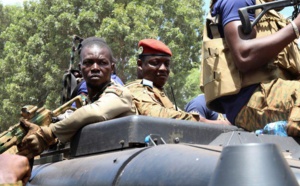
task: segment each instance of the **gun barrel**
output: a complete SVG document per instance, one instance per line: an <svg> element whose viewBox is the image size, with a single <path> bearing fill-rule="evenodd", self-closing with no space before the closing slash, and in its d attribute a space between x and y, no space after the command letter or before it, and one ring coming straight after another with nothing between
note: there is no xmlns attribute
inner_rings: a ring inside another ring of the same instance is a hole
<svg viewBox="0 0 300 186"><path fill-rule="evenodd" d="M265 13L272 9L275 9L290 6L294 6L298 4L300 4L300 0L280 0L278 1L270 2L262 4L250 6L242 8L241 7L238 11L242 24L242 29L245 34L250 34L252 30L253 27L255 26ZM261 9L261 11L257 16L251 24L251 22L249 18L249 13L254 13L256 9Z"/></svg>
<svg viewBox="0 0 300 186"><path fill-rule="evenodd" d="M48 125L52 122L51 117L55 117L65 112L66 110L71 108L73 102L76 102L76 106L79 108L83 105L83 101L81 97L82 96L76 96L76 97L67 102L52 112L50 110L43 108L37 109L36 108L34 113L30 114L34 116L31 118L26 118L30 120L29 121L38 125ZM8 129L8 130L0 134L0 154L4 152L10 148L14 145L18 145L26 135L28 131L19 123L20 124L16 124Z"/></svg>
<svg viewBox="0 0 300 186"><path fill-rule="evenodd" d="M78 108L82 106L83 106L83 101L80 95L79 95L77 96L65 103L63 105L56 109L52 112L52 116L55 117L69 109L70 109L73 103L76 102L77 109Z"/></svg>
<svg viewBox="0 0 300 186"><path fill-rule="evenodd" d="M19 124L15 124L15 125L11 127L6 131L2 133L1 132L0 139L0 154L4 152L8 149L15 145L19 144L24 137L27 133L27 131Z"/></svg>

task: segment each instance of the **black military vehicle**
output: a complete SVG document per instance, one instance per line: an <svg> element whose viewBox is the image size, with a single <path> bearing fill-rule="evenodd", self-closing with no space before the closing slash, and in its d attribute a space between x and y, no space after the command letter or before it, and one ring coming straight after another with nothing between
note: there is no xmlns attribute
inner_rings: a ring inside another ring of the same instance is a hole
<svg viewBox="0 0 300 186"><path fill-rule="evenodd" d="M300 181L300 138L285 137L270 135L260 135L244 131L234 126L201 123L171 119L156 118L144 116L129 116L123 118L87 125L78 132L70 144L58 146L42 154L39 159L35 160L31 177L27 185L130 185L187 185L212 186L217 185L256 186L267 185L271 186L294 185L299 185ZM299 4L298 0L283 0L245 8L239 11L245 33L249 33L253 27L265 12L271 9ZM262 13L251 24L247 12L262 8ZM71 74L71 67L64 78L66 85L74 84L75 79ZM74 89L69 86L65 92L68 96ZM64 98L70 99L66 95Z"/></svg>
<svg viewBox="0 0 300 186"><path fill-rule="evenodd" d="M126 117L89 125L78 132L69 145L44 152L39 159L35 160L31 178L27 185L202 185L298 185L300 181L300 154L299 139L269 135L258 135L244 131L234 126L218 125L171 119L166 119L141 116L130 116Z"/></svg>

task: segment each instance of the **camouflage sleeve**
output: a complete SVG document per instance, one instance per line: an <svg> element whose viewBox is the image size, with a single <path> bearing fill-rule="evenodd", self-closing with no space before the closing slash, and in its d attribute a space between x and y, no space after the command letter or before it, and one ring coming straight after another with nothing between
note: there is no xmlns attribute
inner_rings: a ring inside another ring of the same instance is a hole
<svg viewBox="0 0 300 186"><path fill-rule="evenodd" d="M17 183L6 183L0 184L0 186L23 186L23 185L22 181L18 181Z"/></svg>
<svg viewBox="0 0 300 186"><path fill-rule="evenodd" d="M137 108L139 114L142 115L150 116L155 117L170 118L183 120L198 121L199 119L199 115L197 114L188 113L183 111L177 111L173 108L166 108L161 104L152 96L151 97L151 92L147 91L144 87L140 86L131 87L130 90L132 92L133 96L133 100Z"/></svg>
<svg viewBox="0 0 300 186"><path fill-rule="evenodd" d="M116 89L112 89L106 90L102 97L93 103L82 107L77 110L69 117L61 121L56 123L50 124L50 127L52 131L60 141L65 142L69 141L71 138L79 129L88 124L108 120L122 116L136 114L132 106L132 99L129 90L123 87L118 90Z"/></svg>
<svg viewBox="0 0 300 186"><path fill-rule="evenodd" d="M151 102L143 100L134 100L139 113L139 114L148 116L157 117L168 118L184 120L197 121L198 121L199 117L199 115L195 114L187 113L183 111L176 111L176 110L163 107L163 106L156 102Z"/></svg>

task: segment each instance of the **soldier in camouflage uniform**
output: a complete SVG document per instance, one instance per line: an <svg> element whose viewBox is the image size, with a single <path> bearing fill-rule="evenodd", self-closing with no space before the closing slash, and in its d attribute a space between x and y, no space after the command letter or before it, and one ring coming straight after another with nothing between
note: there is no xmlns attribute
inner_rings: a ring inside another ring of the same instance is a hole
<svg viewBox="0 0 300 186"><path fill-rule="evenodd" d="M25 185L29 179L31 173L28 159L22 156L9 154L1 154L0 157L0 184L3 185L22 185L22 183Z"/></svg>
<svg viewBox="0 0 300 186"><path fill-rule="evenodd" d="M131 92L133 96L133 100L137 108L138 114L143 115L157 117L180 119L184 120L199 121L199 114L192 114L177 110L169 99L164 92L163 88L169 77L171 58L172 54L170 49L166 45L160 41L153 39L144 39L139 42L138 46L143 50L139 57L138 62L137 60L139 78L143 78L127 84L126 86Z"/></svg>
<svg viewBox="0 0 300 186"><path fill-rule="evenodd" d="M29 129L28 133L24 138L21 145L19 145L19 154L24 155L30 158L41 153L51 145L56 143L57 139L63 142L69 141L76 132L81 128L91 123L99 122L125 116L132 115L136 113L134 104L132 103L131 94L127 88L114 84L110 80L111 74L113 70L115 63L111 49L104 40L94 37L85 39L82 43L80 58L81 70L83 77L86 81L88 89L88 104L78 109L69 117L56 123L50 124L50 127L44 126L40 127L27 121L22 121Z"/></svg>
<svg viewBox="0 0 300 186"><path fill-rule="evenodd" d="M271 10L264 14L249 34L242 32L241 25L241 20L238 13L239 8L266 3L262 0L212 0L210 16L208 16L206 25L203 36L202 57L202 88L209 108L218 112L226 113L228 120L233 124L243 128L249 131L254 131L262 128L269 123L280 121L287 121L287 134L291 136L300 136L300 84L299 80L300 74L300 60L299 49L297 43L299 37L300 19L299 15L292 21L288 21L275 10ZM249 13L249 20L253 21L262 10L258 9Z"/></svg>

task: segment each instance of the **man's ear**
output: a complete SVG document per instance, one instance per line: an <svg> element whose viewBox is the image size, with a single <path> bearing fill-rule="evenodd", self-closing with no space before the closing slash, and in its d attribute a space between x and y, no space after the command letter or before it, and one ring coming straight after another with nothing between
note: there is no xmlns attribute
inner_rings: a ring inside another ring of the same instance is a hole
<svg viewBox="0 0 300 186"><path fill-rule="evenodd" d="M143 79L143 75L142 62L139 58L137 61L137 78L139 79Z"/></svg>
<svg viewBox="0 0 300 186"><path fill-rule="evenodd" d="M140 58L139 60L138 58L137 62L137 66L141 71L142 69L142 65L143 63Z"/></svg>
<svg viewBox="0 0 300 186"><path fill-rule="evenodd" d="M115 74L115 63L112 63L111 66L112 70L111 74Z"/></svg>

